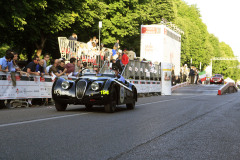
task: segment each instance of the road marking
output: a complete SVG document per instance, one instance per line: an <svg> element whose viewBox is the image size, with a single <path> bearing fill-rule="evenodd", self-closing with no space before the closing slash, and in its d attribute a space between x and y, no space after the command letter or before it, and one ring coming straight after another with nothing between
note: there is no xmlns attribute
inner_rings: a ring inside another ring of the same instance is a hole
<svg viewBox="0 0 240 160"><path fill-rule="evenodd" d="M151 104L159 103L171 101L183 99L196 97L203 96L205 95L198 95L196 96L191 96L182 98L178 98L166 100L159 101L147 103L137 105L135 106L139 106Z"/></svg>
<svg viewBox="0 0 240 160"><path fill-rule="evenodd" d="M75 116L79 116L88 114L90 113L83 113L79 114L74 114L61 116L46 118L31 120L26 121L18 122L3 124L0 125L0 128L3 127L18 125L31 123L44 121L56 119L71 117Z"/></svg>

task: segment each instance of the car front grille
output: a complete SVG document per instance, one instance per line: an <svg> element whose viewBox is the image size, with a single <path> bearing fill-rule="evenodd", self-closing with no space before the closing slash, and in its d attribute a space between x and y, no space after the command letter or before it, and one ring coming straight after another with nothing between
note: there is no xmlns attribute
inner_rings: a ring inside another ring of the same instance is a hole
<svg viewBox="0 0 240 160"><path fill-rule="evenodd" d="M76 95L78 99L82 99L83 95L84 96L86 90L87 84L87 82L85 81L78 81L77 85L76 86Z"/></svg>

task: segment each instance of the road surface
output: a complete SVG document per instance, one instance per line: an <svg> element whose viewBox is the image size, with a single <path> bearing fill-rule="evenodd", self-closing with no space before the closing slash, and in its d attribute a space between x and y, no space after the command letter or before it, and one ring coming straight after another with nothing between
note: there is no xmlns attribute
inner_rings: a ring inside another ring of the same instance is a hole
<svg viewBox="0 0 240 160"><path fill-rule="evenodd" d="M136 110L126 110L124 106L119 106L117 112L112 114L105 113L102 107L94 108L91 112L87 112L83 106L70 106L66 112L56 112L53 106L28 108L8 109L0 110L0 159L60 159L103 160L107 159L120 160L137 160L162 159L166 160L170 159L189 160L206 159L239 160L240 154L240 94L236 93L222 96L218 96L216 91L219 86L188 86L175 91L173 96L159 96L140 98L136 106Z"/></svg>

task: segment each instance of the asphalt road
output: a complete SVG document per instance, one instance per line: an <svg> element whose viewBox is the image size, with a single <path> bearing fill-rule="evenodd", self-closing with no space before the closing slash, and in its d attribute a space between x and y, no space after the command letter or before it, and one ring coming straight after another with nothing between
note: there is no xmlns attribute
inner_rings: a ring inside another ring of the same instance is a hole
<svg viewBox="0 0 240 160"><path fill-rule="evenodd" d="M218 96L212 90L216 91L218 86L208 86L208 91L204 92L207 86L191 86L182 88L175 92L173 96L162 96L148 97L139 99L135 110L130 111L125 109L125 106L119 106L117 112L112 114L105 113L102 107L94 108L91 112L87 112L82 106L70 106L66 112L56 112L53 106L45 107L6 109L0 110L0 159L60 159L95 160L115 159L125 160L132 159L136 160L177 159L181 160L214 159L230 160L234 159L239 160L240 154L240 93Z"/></svg>

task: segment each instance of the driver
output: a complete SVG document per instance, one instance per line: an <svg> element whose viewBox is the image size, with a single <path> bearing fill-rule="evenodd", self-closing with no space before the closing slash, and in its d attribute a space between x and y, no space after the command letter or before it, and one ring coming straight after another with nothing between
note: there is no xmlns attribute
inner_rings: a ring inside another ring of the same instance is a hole
<svg viewBox="0 0 240 160"><path fill-rule="evenodd" d="M124 83L125 83L125 80L123 76L119 74L119 70L117 66L114 65L112 68L112 69L115 73L114 77L118 78L118 80Z"/></svg>
<svg viewBox="0 0 240 160"><path fill-rule="evenodd" d="M80 65L80 69L78 73L77 72L77 77L81 77L87 68L87 63L85 61L84 63Z"/></svg>
<svg viewBox="0 0 240 160"><path fill-rule="evenodd" d="M102 74L98 72L101 72L99 71L99 67L96 67L95 65L94 70L96 72L96 76L102 76Z"/></svg>

